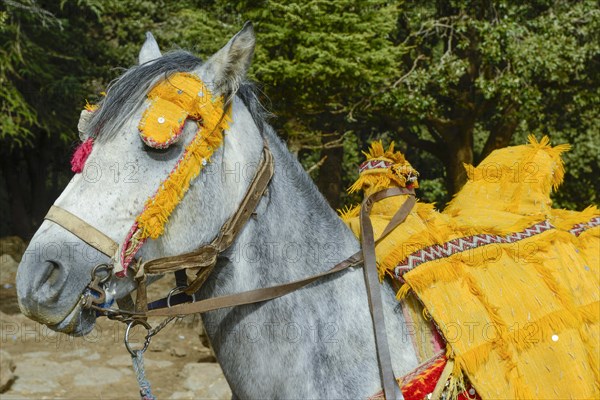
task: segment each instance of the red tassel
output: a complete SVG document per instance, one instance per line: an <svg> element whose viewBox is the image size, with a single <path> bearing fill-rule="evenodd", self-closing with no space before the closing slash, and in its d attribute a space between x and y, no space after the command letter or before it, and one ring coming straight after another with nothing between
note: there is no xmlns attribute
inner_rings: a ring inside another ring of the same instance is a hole
<svg viewBox="0 0 600 400"><path fill-rule="evenodd" d="M76 173L81 173L83 170L86 161L88 157L92 151L93 143L93 138L89 138L79 145L75 151L71 159L71 170Z"/></svg>

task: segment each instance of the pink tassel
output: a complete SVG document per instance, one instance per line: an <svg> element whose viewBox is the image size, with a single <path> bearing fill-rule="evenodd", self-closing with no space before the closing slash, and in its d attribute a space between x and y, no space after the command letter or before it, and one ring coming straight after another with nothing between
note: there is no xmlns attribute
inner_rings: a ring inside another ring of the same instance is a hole
<svg viewBox="0 0 600 400"><path fill-rule="evenodd" d="M81 173L83 170L86 161L88 157L92 151L93 143L93 138L89 138L79 145L75 151L71 159L71 170L76 173Z"/></svg>

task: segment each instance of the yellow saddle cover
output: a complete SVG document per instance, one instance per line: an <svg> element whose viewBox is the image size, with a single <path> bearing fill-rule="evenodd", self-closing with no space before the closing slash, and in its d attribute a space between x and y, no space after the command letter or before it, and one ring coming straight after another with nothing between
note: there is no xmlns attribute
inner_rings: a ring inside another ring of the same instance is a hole
<svg viewBox="0 0 600 400"><path fill-rule="evenodd" d="M419 299L445 339L449 355L455 359L456 365L451 381L449 397L456 397L461 390L464 372L482 399L515 398L525 399L574 398L596 398L600 396L599 372L600 302L599 230L600 214L593 206L582 212L552 210L549 196L552 186L557 187L562 181L564 173L560 155L568 146L550 147L546 137L540 143L531 137L529 144L495 151L476 168L467 165L469 181L441 215L421 204L397 230L392 243L382 243L376 248L381 274L398 272L405 283L399 295L411 293ZM344 216L354 232L360 234L350 212ZM402 199L389 199L397 205L386 205L392 216Z"/></svg>

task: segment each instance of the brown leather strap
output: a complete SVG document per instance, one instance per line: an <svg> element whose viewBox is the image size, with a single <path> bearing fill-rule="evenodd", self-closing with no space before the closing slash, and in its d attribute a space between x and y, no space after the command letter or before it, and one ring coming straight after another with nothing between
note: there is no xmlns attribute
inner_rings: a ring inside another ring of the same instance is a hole
<svg viewBox="0 0 600 400"><path fill-rule="evenodd" d="M147 316L167 316L202 313L219 309L224 308L250 304L261 302L277 298L295 291L321 278L341 271L351 266L359 264L362 260L361 253L357 252L352 256L329 270L319 274L295 281L283 284L229 295L206 299L193 303L187 303L174 306L170 308L157 309L148 311Z"/></svg>
<svg viewBox="0 0 600 400"><path fill-rule="evenodd" d="M57 206L53 205L44 218L59 225L72 233L80 239L109 257L113 257L117 251L118 247L118 244L106 235L73 214Z"/></svg>
<svg viewBox="0 0 600 400"><path fill-rule="evenodd" d="M273 299L285 295L303 287L321 278L344 270L349 267L358 265L362 260L362 251L359 251L327 271L305 278L295 281L274 286L252 290L244 292L202 300L194 303L189 303L177 305L170 308L157 309L148 311L147 316L165 316L202 313L219 309L224 308L261 302ZM405 220L411 210L408 206L401 207L375 243L377 243L396 227ZM373 203L384 198L404 194L414 194L403 188L390 188L372 195Z"/></svg>
<svg viewBox="0 0 600 400"><path fill-rule="evenodd" d="M394 376L388 342L385 324L380 286L378 269L376 264L375 243L372 224L370 218L370 212L374 203L374 196L370 196L362 202L360 214L361 234L361 244L364 262L364 274L368 295L369 304L372 321L378 360L385 399L389 400L402 398L399 387ZM403 221L411 210L415 203L415 199L412 195L404 203L388 225L395 224ZM387 235L391 229L388 231L387 226L382 235Z"/></svg>
<svg viewBox="0 0 600 400"><path fill-rule="evenodd" d="M256 173L235 213L225 222L215 239L209 244L201 247L196 251L180 255L156 259L145 262L143 267L146 274L161 274L186 269L198 269L196 277L192 277L190 285L184 291L189 294L195 293L205 281L216 264L218 254L229 248L258 205L268 186L274 172L273 157L265 141L261 160Z"/></svg>
<svg viewBox="0 0 600 400"><path fill-rule="evenodd" d="M216 259L217 255L216 248L211 245L206 245L193 252L191 252L175 256L165 257L155 259L144 262L143 265L145 273L150 275L161 274L191 268L202 268L210 266Z"/></svg>
<svg viewBox="0 0 600 400"><path fill-rule="evenodd" d="M258 205L267 188L274 173L274 168L273 157L266 142L265 141L263 148L262 158L252 181L246 191L245 195L235 213L222 227L215 245L219 253L228 248L234 241Z"/></svg>
<svg viewBox="0 0 600 400"><path fill-rule="evenodd" d="M137 284L136 294L135 311L143 314L148 311L147 288L147 276L143 274L135 277ZM147 319L144 315L141 319Z"/></svg>
<svg viewBox="0 0 600 400"><path fill-rule="evenodd" d="M198 291L208 278L210 276L216 265L216 261L209 266L208 266L197 271L191 270L185 270L188 277L188 282L190 282L184 290L183 288L183 292L191 296Z"/></svg>

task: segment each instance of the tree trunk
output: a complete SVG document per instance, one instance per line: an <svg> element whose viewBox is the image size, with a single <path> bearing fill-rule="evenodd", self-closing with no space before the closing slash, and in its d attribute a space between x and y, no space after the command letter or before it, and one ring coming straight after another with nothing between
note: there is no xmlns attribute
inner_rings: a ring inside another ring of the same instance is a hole
<svg viewBox="0 0 600 400"><path fill-rule="evenodd" d="M461 189L467 181L467 176L464 164L473 164L473 145L474 123L468 122L467 124L458 126L454 135L452 135L453 140L447 141L448 150L448 156L445 162L446 172L446 184L449 196L451 197Z"/></svg>
<svg viewBox="0 0 600 400"><path fill-rule="evenodd" d="M481 162L486 157L494 150L508 146L519 123L516 113L516 106L511 105L504 112L503 117L500 122L493 127L481 153L478 158L477 162Z"/></svg>
<svg viewBox="0 0 600 400"><path fill-rule="evenodd" d="M340 201L343 189L342 179L343 147L325 148L321 151L321 158L327 157L320 169L317 181L317 186L332 207L336 209L341 206ZM341 134L322 135L322 145L341 139Z"/></svg>
<svg viewBox="0 0 600 400"><path fill-rule="evenodd" d="M467 176L464 163L473 164L473 158L472 147L465 146L453 148L455 146L450 146L452 154L450 155L448 163L446 166L447 174L447 187L449 196L452 196L458 192L464 185L467 181Z"/></svg>

